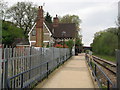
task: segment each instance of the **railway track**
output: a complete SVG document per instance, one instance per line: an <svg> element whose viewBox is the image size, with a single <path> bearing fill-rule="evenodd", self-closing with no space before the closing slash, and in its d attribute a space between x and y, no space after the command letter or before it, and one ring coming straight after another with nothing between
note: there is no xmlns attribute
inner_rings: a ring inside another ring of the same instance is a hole
<svg viewBox="0 0 120 90"><path fill-rule="evenodd" d="M106 60L100 58L95 56L92 56L94 61L104 68L106 69L113 74L116 75L117 71L116 73L116 64Z"/></svg>
<svg viewBox="0 0 120 90"><path fill-rule="evenodd" d="M107 87L108 83L107 85L108 80L111 84L110 87L111 87L113 86L111 85L116 86L117 80L116 82L117 78L116 76L117 72L116 73L117 69L116 71L117 65L116 64L106 60L100 58L93 55L92 56L88 54L86 54L86 61L87 59L89 63L92 67L93 71L96 75L96 77L100 86L100 83L103 87ZM97 65L97 68L96 66L94 65ZM99 66L99 69L98 67Z"/></svg>
<svg viewBox="0 0 120 90"><path fill-rule="evenodd" d="M93 61L99 64L103 70L113 83L116 83L116 77L117 79L116 74L117 74L116 69L117 68L116 64L106 60L100 58L95 56L91 56L93 57ZM104 80L103 79L103 81L104 81Z"/></svg>

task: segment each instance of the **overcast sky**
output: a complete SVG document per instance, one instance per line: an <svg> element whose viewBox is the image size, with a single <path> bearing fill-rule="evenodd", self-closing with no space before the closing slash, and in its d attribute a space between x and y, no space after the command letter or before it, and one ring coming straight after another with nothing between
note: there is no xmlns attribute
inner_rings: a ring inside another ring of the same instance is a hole
<svg viewBox="0 0 120 90"><path fill-rule="evenodd" d="M94 37L94 33L108 28L111 27L116 27L116 23L115 23L117 19L118 3L119 0L99 0L101 1L95 0L3 0L7 2L10 6L16 3L17 2L26 1L30 1L40 6L41 4L42 6L44 2L45 3L44 10L46 13L47 11L51 14L49 15L55 16L57 14L58 16L62 16L68 14L74 15L72 14L78 15L82 22L80 26L81 30L81 33L83 37L83 43L85 46L89 46L92 42Z"/></svg>

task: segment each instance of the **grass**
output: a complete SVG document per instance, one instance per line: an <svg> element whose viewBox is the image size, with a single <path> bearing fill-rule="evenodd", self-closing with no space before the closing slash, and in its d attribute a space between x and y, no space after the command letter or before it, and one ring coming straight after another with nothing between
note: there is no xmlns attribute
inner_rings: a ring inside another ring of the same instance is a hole
<svg viewBox="0 0 120 90"><path fill-rule="evenodd" d="M94 55L101 58L112 62L116 62L116 57L114 56L103 55L93 54Z"/></svg>

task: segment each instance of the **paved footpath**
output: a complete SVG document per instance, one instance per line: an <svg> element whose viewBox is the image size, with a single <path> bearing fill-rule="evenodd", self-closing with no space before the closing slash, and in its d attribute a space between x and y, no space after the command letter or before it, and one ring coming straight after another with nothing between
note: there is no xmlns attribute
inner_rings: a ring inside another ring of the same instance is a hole
<svg viewBox="0 0 120 90"><path fill-rule="evenodd" d="M51 74L50 75L48 78L49 79L46 79L35 87L36 88L94 88L94 85L89 71L85 60L84 54L79 54L78 56L74 56L63 65L61 66L57 69Z"/></svg>

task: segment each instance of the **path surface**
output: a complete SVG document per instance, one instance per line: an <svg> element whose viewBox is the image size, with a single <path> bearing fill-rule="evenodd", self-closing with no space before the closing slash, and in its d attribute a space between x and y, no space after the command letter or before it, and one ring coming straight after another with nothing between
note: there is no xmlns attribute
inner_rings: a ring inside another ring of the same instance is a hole
<svg viewBox="0 0 120 90"><path fill-rule="evenodd" d="M94 88L94 85L90 74L85 60L84 55L85 54L81 54L78 56L74 56L63 65L59 68L54 71L48 78L49 79L46 79L35 87L36 88Z"/></svg>

